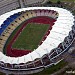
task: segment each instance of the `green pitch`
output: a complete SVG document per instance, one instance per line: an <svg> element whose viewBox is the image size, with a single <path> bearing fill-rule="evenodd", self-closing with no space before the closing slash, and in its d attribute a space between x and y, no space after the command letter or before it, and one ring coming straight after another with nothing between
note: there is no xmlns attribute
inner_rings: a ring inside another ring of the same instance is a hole
<svg viewBox="0 0 75 75"><path fill-rule="evenodd" d="M26 49L29 50L33 50L37 48L43 37L47 31L50 25L46 24L41 24L31 23L29 24L25 27L21 33L17 38L15 42L13 43L12 48L14 48L22 50Z"/></svg>

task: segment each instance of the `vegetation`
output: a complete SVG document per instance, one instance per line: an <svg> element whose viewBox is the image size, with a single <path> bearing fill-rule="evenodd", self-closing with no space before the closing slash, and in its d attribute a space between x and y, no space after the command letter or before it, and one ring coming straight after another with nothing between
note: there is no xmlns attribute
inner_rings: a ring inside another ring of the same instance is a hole
<svg viewBox="0 0 75 75"><path fill-rule="evenodd" d="M55 72L56 72L61 69L68 64L66 63L68 62L66 62L63 60L56 65L51 66L51 67L46 69L41 72L34 74L31 75L49 75Z"/></svg>
<svg viewBox="0 0 75 75"><path fill-rule="evenodd" d="M23 49L21 50L25 49L29 50L33 50L37 48L39 44L42 39L42 38L46 32L48 30L49 26L48 24L39 24L35 23L31 23L27 25L23 30L19 36L14 43L13 42L12 48Z"/></svg>

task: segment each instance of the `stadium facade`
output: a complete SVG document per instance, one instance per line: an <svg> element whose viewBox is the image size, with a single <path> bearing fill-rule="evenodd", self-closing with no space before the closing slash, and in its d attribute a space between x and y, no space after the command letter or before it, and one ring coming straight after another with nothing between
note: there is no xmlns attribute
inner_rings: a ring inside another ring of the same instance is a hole
<svg viewBox="0 0 75 75"><path fill-rule="evenodd" d="M28 8L25 8L14 10L10 12L4 14L0 16L0 21L1 19L0 26L1 26L0 31L0 52L1 50L0 55L0 71L1 71L7 74L31 74L36 73L41 71L45 68L52 66L50 65L55 65L60 62L60 61L64 59L60 57L62 56L61 55L66 51L67 51L73 42L74 40L75 32L74 17L71 12L65 9L56 7L32 7ZM51 30L49 30L50 34L47 35L45 40L41 42L43 43L36 49L32 52L26 55L25 55L18 57L13 57L7 56L3 54L3 49L5 44L8 39L8 38L15 29L22 23L26 20L30 20L29 19L34 17L38 17L39 16L46 16L52 18L56 20L53 25Z"/></svg>

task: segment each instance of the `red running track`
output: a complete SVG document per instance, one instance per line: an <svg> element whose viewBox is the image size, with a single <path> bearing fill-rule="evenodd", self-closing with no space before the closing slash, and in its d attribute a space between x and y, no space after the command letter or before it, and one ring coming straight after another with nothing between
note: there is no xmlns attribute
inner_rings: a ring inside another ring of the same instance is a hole
<svg viewBox="0 0 75 75"><path fill-rule="evenodd" d="M44 41L49 34L51 32L49 30L51 30L53 25L55 24L53 23L57 20L47 17L35 17L37 18L32 18L26 21L17 32L12 39L8 45L6 49L6 52L7 56L16 57L22 56L27 54L31 52L31 50L22 50L14 49L13 50L12 45L16 39L19 35L20 33L23 29L24 28L25 28L28 23L38 23L45 24L49 24L50 26L46 34L45 35L40 43L41 45L43 40Z"/></svg>

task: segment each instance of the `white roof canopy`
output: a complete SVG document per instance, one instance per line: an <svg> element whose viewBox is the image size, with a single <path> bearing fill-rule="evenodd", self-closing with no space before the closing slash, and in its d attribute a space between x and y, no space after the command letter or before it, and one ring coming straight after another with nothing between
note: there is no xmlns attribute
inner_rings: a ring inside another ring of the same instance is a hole
<svg viewBox="0 0 75 75"><path fill-rule="evenodd" d="M4 14L0 16L0 27L4 20L5 21L10 15L14 15L12 14L22 11L30 10L43 9L53 10L58 12L59 14L58 18L54 25L53 26L53 27L50 33L47 37L46 40L41 44L43 45L41 45L36 49L32 52L28 54L21 57L16 57L18 58L13 57L9 57L4 55L4 54L0 52L0 61L3 61L5 63L16 64L23 63L27 63L27 62L35 60L36 58L40 58L45 54L49 52L51 52L52 49L57 47L64 39L69 33L69 31L73 28L71 28L74 23L73 24L74 18L72 14L70 14L72 13L67 10L62 8L54 7L32 7L28 8L25 8L14 10L10 12Z"/></svg>

